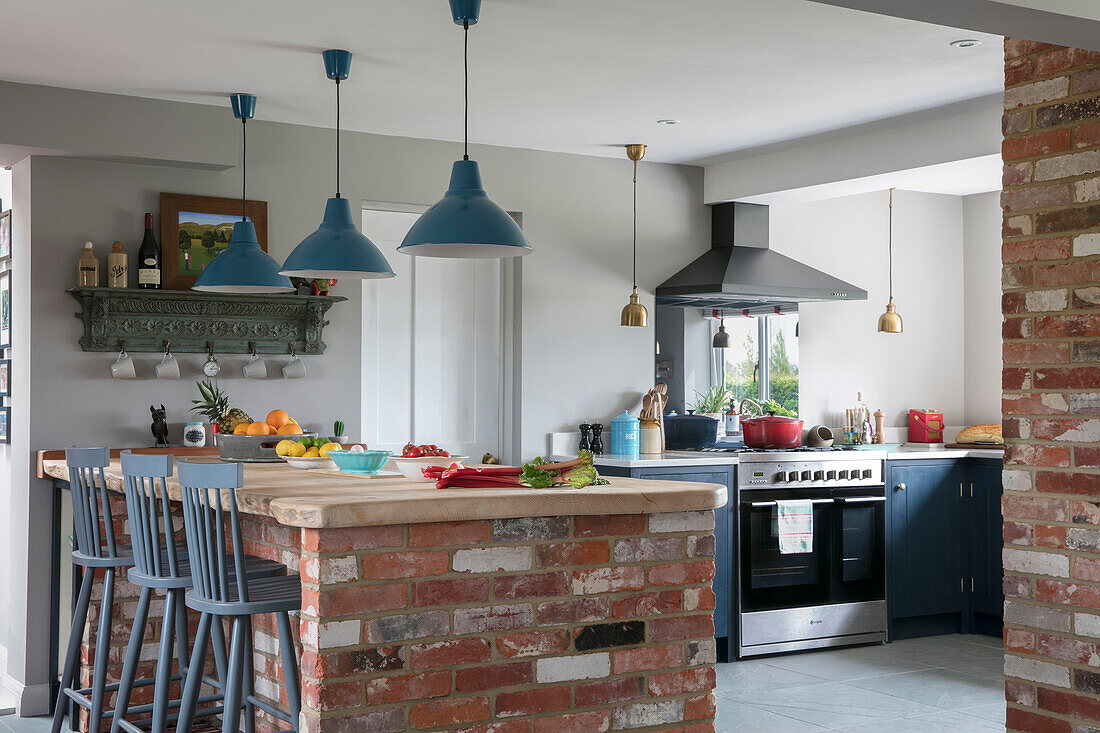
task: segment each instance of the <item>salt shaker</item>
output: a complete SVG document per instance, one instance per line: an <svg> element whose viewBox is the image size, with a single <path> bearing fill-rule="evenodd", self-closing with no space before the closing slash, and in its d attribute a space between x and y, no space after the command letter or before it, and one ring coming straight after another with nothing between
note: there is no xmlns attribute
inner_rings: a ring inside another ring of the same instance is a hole
<svg viewBox="0 0 1100 733"><path fill-rule="evenodd" d="M587 450L591 450L590 434L592 426L586 423L579 425L579 428L581 435L579 447L579 451Z"/></svg>
<svg viewBox="0 0 1100 733"><path fill-rule="evenodd" d="M603 455L603 447L601 433L605 426L599 423L595 423L590 426L592 431L591 446L590 448L593 454L598 455Z"/></svg>

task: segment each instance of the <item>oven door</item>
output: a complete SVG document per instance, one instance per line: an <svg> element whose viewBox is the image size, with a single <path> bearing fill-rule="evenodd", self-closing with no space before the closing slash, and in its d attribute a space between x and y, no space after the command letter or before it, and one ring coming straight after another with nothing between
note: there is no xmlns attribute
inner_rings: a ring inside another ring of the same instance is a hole
<svg viewBox="0 0 1100 733"><path fill-rule="evenodd" d="M834 501L829 490L808 488L782 491L757 490L742 492L739 499L740 559L740 612L749 612L810 606L829 602L831 577L834 572L832 558ZM781 554L776 527L777 511L776 499L806 499L813 502L813 538L811 551L803 553Z"/></svg>
<svg viewBox="0 0 1100 733"><path fill-rule="evenodd" d="M833 569L834 584L833 603L846 603L885 600L885 498L884 487L859 487L834 490L834 510L838 535L836 539L838 548Z"/></svg>

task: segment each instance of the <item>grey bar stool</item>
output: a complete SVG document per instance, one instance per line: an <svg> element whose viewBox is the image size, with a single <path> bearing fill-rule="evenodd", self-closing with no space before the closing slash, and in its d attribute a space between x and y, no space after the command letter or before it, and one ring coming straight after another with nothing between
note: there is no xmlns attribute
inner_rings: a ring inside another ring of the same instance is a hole
<svg viewBox="0 0 1100 733"><path fill-rule="evenodd" d="M111 731L125 730L129 733L163 733L172 719L168 710L179 706L180 700L170 700L171 681L187 679L189 658L188 631L184 593L192 585L190 561L183 538L178 538L166 480L173 475L173 457L169 454L138 454L123 450L120 455L124 481L134 566L128 572L128 580L141 589L118 690ZM164 590L166 597L155 677L150 680L135 680L152 597L157 590ZM203 676L201 666L198 670L201 680L219 690L227 666L224 634L219 624L214 627L214 652L219 679ZM251 556L243 556L248 577L271 577L285 574L286 569L281 563ZM133 688L154 684L154 702L150 705L128 706ZM221 701L222 695L216 694L201 698L202 703ZM131 723L125 716L149 713L149 717ZM179 674L172 675L173 659L179 660ZM205 713L211 715L222 710L218 708Z"/></svg>
<svg viewBox="0 0 1100 733"><path fill-rule="evenodd" d="M104 698L106 693L117 689L118 684L106 685L115 574L118 569L133 566L134 560L129 548L117 546L104 470L110 461L108 447L70 448L66 450L66 461L69 471L75 546L71 554L73 564L83 567L83 575L73 614L67 650L52 722L52 733L59 733L65 716L66 698L70 698L79 706L89 711L92 730L98 730L104 714ZM92 687L70 690L80 659L80 650L96 573L99 568L104 568L103 590L95 648Z"/></svg>
<svg viewBox="0 0 1100 733"><path fill-rule="evenodd" d="M235 491L243 485L243 463L197 463L180 459L178 466L183 498L184 522L194 588L186 593L186 606L201 613L189 669L203 669L211 625L220 625L222 618L231 617L233 621L227 675L225 679L222 724L222 733L239 733L239 716L230 712L245 706L246 729L252 729L256 707L290 725L283 733L298 733L301 696L298 667L288 612L301 609L301 581L297 575L268 578L249 578L243 559L243 544ZM250 618L251 614L275 614L278 626L280 653L289 711L273 706L251 694L252 666ZM185 682L176 733L190 733L198 704L200 675L188 675ZM232 552L226 550L227 523Z"/></svg>

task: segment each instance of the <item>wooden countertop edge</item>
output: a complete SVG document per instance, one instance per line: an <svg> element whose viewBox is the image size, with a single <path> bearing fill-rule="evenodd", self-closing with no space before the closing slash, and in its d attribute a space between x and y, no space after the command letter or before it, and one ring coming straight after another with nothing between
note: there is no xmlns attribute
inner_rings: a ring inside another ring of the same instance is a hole
<svg viewBox="0 0 1100 733"><path fill-rule="evenodd" d="M518 493L510 489L505 497L498 489L456 489L436 494L417 490L429 488L430 484L412 484L402 479L378 480L348 479L345 483L346 496L338 492L322 496L311 492L308 483L313 482L315 493L318 476L304 473L300 491L290 487L267 488L247 486L238 491L238 506L242 512L271 518L283 525L300 528L321 529L398 524L566 515L642 514L712 510L726 504L727 488L720 484L612 478L613 486L578 489L528 490ZM40 451L38 462L39 478L67 480L63 451ZM107 474L109 488L121 492L123 482L117 472ZM178 484L170 480L168 488L173 499L179 496ZM377 493L390 488L396 490L390 495ZM355 493L359 489L373 490L371 494Z"/></svg>

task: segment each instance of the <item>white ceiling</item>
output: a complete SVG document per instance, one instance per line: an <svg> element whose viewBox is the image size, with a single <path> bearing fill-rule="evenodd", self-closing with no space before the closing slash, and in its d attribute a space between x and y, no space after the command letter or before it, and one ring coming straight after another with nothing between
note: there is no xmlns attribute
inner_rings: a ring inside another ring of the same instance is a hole
<svg viewBox="0 0 1100 733"><path fill-rule="evenodd" d="M1002 89L1001 38L798 0L484 0L481 23L470 30L472 142L620 157L623 143L648 142L650 161L688 162L932 108ZM461 140L461 29L453 25L444 0L330 0L324 3L296 0L151 2L147 0L37 0L33 3L4 0L0 39L0 79L21 82L227 106L229 92L246 91L260 96L257 118L323 126L334 124L333 87L323 74L320 50L341 46L356 53L351 78L342 87L345 128L386 134L452 140ZM949 40L976 36L985 44L968 50L950 49ZM680 126L656 125L661 118L681 119Z"/></svg>

